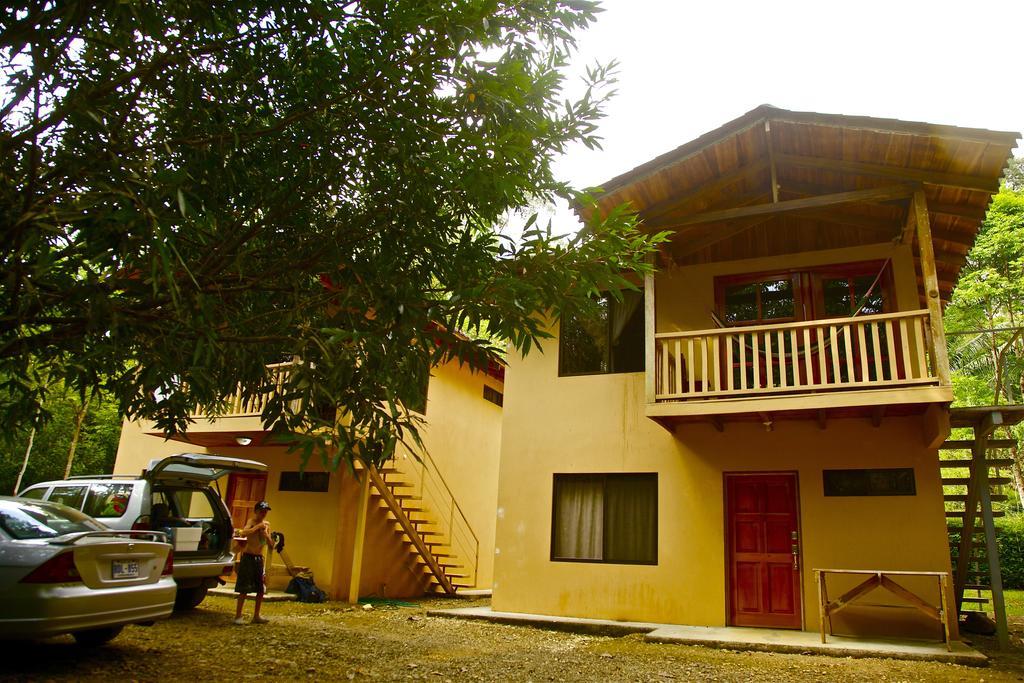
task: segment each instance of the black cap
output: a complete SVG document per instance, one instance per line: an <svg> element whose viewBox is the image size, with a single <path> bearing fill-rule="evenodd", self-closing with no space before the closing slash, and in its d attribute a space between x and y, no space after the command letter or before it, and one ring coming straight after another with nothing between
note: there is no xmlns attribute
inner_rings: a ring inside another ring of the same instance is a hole
<svg viewBox="0 0 1024 683"><path fill-rule="evenodd" d="M271 509L270 505L265 501L260 501L255 504L254 509L258 511L270 511Z"/></svg>

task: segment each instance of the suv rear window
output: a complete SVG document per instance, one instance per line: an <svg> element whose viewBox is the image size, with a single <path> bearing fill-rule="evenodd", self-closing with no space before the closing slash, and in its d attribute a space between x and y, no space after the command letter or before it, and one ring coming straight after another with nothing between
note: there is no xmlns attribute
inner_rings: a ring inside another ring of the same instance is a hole
<svg viewBox="0 0 1024 683"><path fill-rule="evenodd" d="M125 483L97 483L90 486L83 512L91 517L104 518L119 518L125 515L134 485Z"/></svg>

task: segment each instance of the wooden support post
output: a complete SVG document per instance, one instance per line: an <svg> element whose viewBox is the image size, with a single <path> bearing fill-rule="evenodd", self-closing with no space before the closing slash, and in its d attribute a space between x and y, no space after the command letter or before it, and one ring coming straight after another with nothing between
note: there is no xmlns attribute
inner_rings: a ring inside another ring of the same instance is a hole
<svg viewBox="0 0 1024 683"><path fill-rule="evenodd" d="M908 211L902 230L900 238L901 243L908 246L912 244L916 227L916 214L913 200L911 200L908 207Z"/></svg>
<svg viewBox="0 0 1024 683"><path fill-rule="evenodd" d="M975 467L981 468L980 483L980 495L981 509L984 528L987 559L990 573L991 589L999 649L1006 650L1009 646L1009 640L998 548L996 541L991 498L989 490L988 473L988 465L984 461L984 456L987 449L988 436L976 434L976 450L981 453L981 461L975 460Z"/></svg>
<svg viewBox="0 0 1024 683"><path fill-rule="evenodd" d="M370 485L370 477L367 464L362 471L360 486L360 490L353 544L352 564L348 596L348 603L354 603L358 602L362 563L365 540L366 521L369 507Z"/></svg>
<svg viewBox="0 0 1024 683"><path fill-rule="evenodd" d="M933 403L928 405L922 417L922 436L926 448L932 450L940 448L949 436L950 432L950 416L948 407Z"/></svg>
<svg viewBox="0 0 1024 683"><path fill-rule="evenodd" d="M645 399L647 405L653 405L656 401L656 375L657 371L656 352L656 315L655 292L655 280L653 272L645 274L644 279L645 321ZM650 265L655 266L655 259L653 255L648 258ZM662 377L663 386L668 382L668 377Z"/></svg>
<svg viewBox="0 0 1024 683"><path fill-rule="evenodd" d="M827 591L827 587L825 583L825 574L819 570L815 569L814 571L818 594L819 612L819 622L821 642L826 644L826 627L825 623L826 617Z"/></svg>
<svg viewBox="0 0 1024 683"><path fill-rule="evenodd" d="M948 576L942 573L939 578L940 604L943 628L947 650L952 651L951 640L952 635L951 622L952 618L955 625L955 615L951 615L948 604L948 599L947 595L948 587Z"/></svg>
<svg viewBox="0 0 1024 683"><path fill-rule="evenodd" d="M914 210L922 272L929 315L932 349L936 375L941 386L950 386L951 382L948 354L942 318L941 302L930 223L926 198L923 190L916 190L913 195L912 205Z"/></svg>
<svg viewBox="0 0 1024 683"><path fill-rule="evenodd" d="M872 407L871 416L871 423L874 428L878 428L881 426L883 418L885 414L886 406L882 405Z"/></svg>
<svg viewBox="0 0 1024 683"><path fill-rule="evenodd" d="M779 200L779 187L777 175L777 170L774 158L774 152L771 133L770 121L766 119L764 125L766 144L768 155L770 172L771 194L772 202L776 204Z"/></svg>

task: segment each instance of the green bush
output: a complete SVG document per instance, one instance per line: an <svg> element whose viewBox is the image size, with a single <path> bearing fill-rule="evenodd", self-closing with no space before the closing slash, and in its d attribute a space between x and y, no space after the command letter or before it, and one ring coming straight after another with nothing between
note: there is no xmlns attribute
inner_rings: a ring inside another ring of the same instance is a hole
<svg viewBox="0 0 1024 683"><path fill-rule="evenodd" d="M997 529L997 543L999 551L1002 579L1004 588L1019 589L1024 589L1024 513L1014 513L995 520ZM960 538L960 526L951 524L949 528L950 543L952 547L958 547ZM984 544L984 538L981 534L975 537L977 543Z"/></svg>
<svg viewBox="0 0 1024 683"><path fill-rule="evenodd" d="M998 530L997 541L1004 588L1024 589L1024 515L1019 513L996 519L996 525Z"/></svg>

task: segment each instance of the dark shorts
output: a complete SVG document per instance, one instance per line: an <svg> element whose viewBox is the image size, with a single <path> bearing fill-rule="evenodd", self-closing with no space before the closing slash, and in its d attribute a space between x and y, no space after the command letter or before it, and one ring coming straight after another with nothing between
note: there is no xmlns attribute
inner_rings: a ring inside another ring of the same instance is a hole
<svg viewBox="0 0 1024 683"><path fill-rule="evenodd" d="M253 593L261 595L264 593L264 556L243 553L238 561L235 588L235 592L240 594Z"/></svg>

